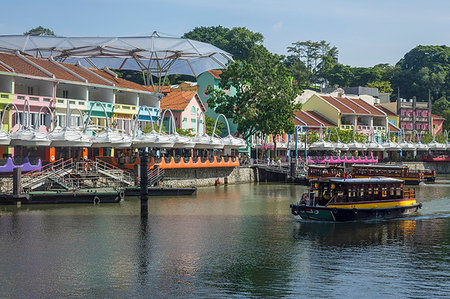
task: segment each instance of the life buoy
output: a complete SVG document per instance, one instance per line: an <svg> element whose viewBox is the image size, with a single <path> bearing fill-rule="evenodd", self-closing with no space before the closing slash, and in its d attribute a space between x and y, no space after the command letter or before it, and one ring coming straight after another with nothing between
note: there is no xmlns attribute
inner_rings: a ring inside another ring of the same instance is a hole
<svg viewBox="0 0 450 299"><path fill-rule="evenodd" d="M125 195L125 194L124 190L120 190L119 195L119 199L122 200L124 199Z"/></svg>
<svg viewBox="0 0 450 299"><path fill-rule="evenodd" d="M56 156L52 155L50 157L50 162L54 162L55 161L55 157Z"/></svg>
<svg viewBox="0 0 450 299"><path fill-rule="evenodd" d="M335 206L332 210L333 213L336 214L338 213L338 211L336 207Z"/></svg>
<svg viewBox="0 0 450 299"><path fill-rule="evenodd" d="M95 204L93 205L100 204L100 198L98 196L94 196L93 202Z"/></svg>

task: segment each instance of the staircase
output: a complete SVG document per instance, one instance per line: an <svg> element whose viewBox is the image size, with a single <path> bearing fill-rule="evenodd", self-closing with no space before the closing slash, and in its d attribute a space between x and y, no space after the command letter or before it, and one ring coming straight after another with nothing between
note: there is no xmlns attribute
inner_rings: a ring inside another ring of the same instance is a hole
<svg viewBox="0 0 450 299"><path fill-rule="evenodd" d="M134 180L132 174L115 166L100 159L96 159L95 161L89 160L77 163L76 170L77 174L89 175L93 175L105 178L116 183L123 185L134 186Z"/></svg>
<svg viewBox="0 0 450 299"><path fill-rule="evenodd" d="M22 185L23 189L29 191L33 190L50 182L56 183L62 187L67 190L74 190L80 188L80 183L78 179L71 174L75 167L73 159L64 160L60 159L52 163L47 164L40 168L33 171L27 173L22 176Z"/></svg>

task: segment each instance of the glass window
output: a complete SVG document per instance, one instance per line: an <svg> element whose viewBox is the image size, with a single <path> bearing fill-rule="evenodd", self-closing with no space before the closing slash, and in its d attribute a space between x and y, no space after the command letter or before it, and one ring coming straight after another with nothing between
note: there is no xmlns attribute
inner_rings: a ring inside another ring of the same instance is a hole
<svg viewBox="0 0 450 299"><path fill-rule="evenodd" d="M192 115L196 115L196 110L195 106L192 106L191 109L191 113Z"/></svg>
<svg viewBox="0 0 450 299"><path fill-rule="evenodd" d="M188 121L186 117L184 117L183 120L183 129L186 130L188 126Z"/></svg>
<svg viewBox="0 0 450 299"><path fill-rule="evenodd" d="M194 131L192 132L196 132L196 120L195 118L191 118L191 129Z"/></svg>

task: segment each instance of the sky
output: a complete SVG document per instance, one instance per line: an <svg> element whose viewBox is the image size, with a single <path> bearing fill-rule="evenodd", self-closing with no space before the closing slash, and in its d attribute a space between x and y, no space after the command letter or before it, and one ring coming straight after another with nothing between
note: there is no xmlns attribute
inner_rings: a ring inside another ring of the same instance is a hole
<svg viewBox="0 0 450 299"><path fill-rule="evenodd" d="M52 29L58 36L126 36L149 35L156 30L163 35L179 37L197 27L204 26L244 27L264 35L264 44L271 52L286 55L288 46L297 41L317 41L324 40L339 49L339 62L346 65L367 67L382 63L396 64L409 51L418 45L450 45L450 0L316 0L312 1L294 0L149 0L86 0L60 1L42 0L5 1L2 5L3 14L0 20L0 35L22 34L30 29L40 26Z"/></svg>

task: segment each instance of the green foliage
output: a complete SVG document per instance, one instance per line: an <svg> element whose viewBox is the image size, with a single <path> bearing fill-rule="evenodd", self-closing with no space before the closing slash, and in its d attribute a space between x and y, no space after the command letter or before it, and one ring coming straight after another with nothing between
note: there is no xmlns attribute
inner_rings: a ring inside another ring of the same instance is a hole
<svg viewBox="0 0 450 299"><path fill-rule="evenodd" d="M192 137L196 136L196 134L194 133L192 128L186 129L185 129L180 128L176 129L176 132L180 135Z"/></svg>
<svg viewBox="0 0 450 299"><path fill-rule="evenodd" d="M148 124L144 126L142 130L144 134L145 133L148 133L152 131L152 124ZM155 131L159 132L160 126L157 122L153 123L153 127ZM166 132L166 129L164 125L162 125L161 131L162 133Z"/></svg>
<svg viewBox="0 0 450 299"><path fill-rule="evenodd" d="M38 26L38 27L31 29L28 31L23 33L24 35L39 36L55 36L55 33L51 30L47 28L41 27L43 26Z"/></svg>
<svg viewBox="0 0 450 299"><path fill-rule="evenodd" d="M391 84L389 81L375 81L367 83L366 87L378 88L379 92L391 94L393 91Z"/></svg>
<svg viewBox="0 0 450 299"><path fill-rule="evenodd" d="M294 100L299 92L298 88L292 84L290 73L282 61L282 57L271 53L262 46L254 46L246 61L231 63L221 76L219 90L209 87L208 92L209 96L208 105L218 113L222 113L228 118L238 124L238 129L245 139L257 132L267 135L271 134L292 133L294 129L294 109L300 108L295 105ZM223 90L229 90L232 86L237 90L236 95L232 96L226 94Z"/></svg>
<svg viewBox="0 0 450 299"><path fill-rule="evenodd" d="M243 27L235 27L231 29L220 26L213 26L207 27L203 26L194 28L192 31L186 33L181 37L209 43L231 54L235 60L246 60L250 54L252 48L256 45L261 45L264 38L262 34L253 32Z"/></svg>
<svg viewBox="0 0 450 299"><path fill-rule="evenodd" d="M447 98L443 96L437 100L432 106L432 111L433 113L438 115L443 116L444 111L445 111L450 109L450 102L446 99Z"/></svg>
<svg viewBox="0 0 450 299"><path fill-rule="evenodd" d="M339 50L335 47L323 40L318 42L308 40L310 41L299 41L291 44L293 45L287 48L289 52L293 54L298 60L302 61L306 69L306 82L299 81L299 82L308 84L319 84L323 82L321 76L322 70L330 68L337 63Z"/></svg>
<svg viewBox="0 0 450 299"><path fill-rule="evenodd" d="M421 142L425 144L429 143L433 141L433 137L432 133L427 133L422 136ZM435 136L435 140L440 143L446 143L447 139L447 137L443 134L438 134Z"/></svg>
<svg viewBox="0 0 450 299"><path fill-rule="evenodd" d="M411 98L415 96L419 99L427 100L429 94L432 99L438 99L443 96L447 96L450 89L450 47L446 46L421 46L416 47L404 55L404 56L396 65L400 68L393 81L394 88L399 87L402 97Z"/></svg>
<svg viewBox="0 0 450 299"><path fill-rule="evenodd" d="M207 135L211 136L213 132L215 123L215 119L212 118L206 115L205 116L206 131ZM224 121L220 121L220 120L217 122L215 134L218 135L222 135L224 131L225 127L225 125ZM221 131L222 133L222 134L220 133Z"/></svg>

